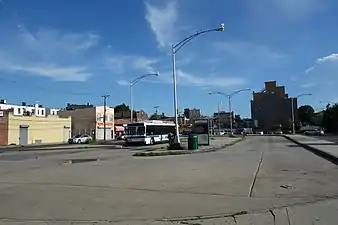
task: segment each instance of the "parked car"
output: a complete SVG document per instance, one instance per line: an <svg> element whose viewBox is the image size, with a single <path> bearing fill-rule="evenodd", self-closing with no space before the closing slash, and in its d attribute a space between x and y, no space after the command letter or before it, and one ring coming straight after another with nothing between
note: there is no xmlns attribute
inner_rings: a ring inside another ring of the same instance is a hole
<svg viewBox="0 0 338 225"><path fill-rule="evenodd" d="M256 130L256 132L254 133L261 135L263 135L265 133L261 130Z"/></svg>
<svg viewBox="0 0 338 225"><path fill-rule="evenodd" d="M125 136L124 135L120 135L115 138L118 140L124 140L125 138Z"/></svg>
<svg viewBox="0 0 338 225"><path fill-rule="evenodd" d="M278 130L273 133L277 134L282 134L284 133L280 130Z"/></svg>
<svg viewBox="0 0 338 225"><path fill-rule="evenodd" d="M76 135L68 140L69 145L70 144L74 144L89 143L92 139L92 137L86 134L80 134Z"/></svg>
<svg viewBox="0 0 338 225"><path fill-rule="evenodd" d="M308 130L304 132L304 135L316 135L317 136L324 135L324 131L321 129L315 129L313 130Z"/></svg>
<svg viewBox="0 0 338 225"><path fill-rule="evenodd" d="M246 131L242 128L238 128L240 129L236 129L233 133L234 134L244 134L245 132Z"/></svg>

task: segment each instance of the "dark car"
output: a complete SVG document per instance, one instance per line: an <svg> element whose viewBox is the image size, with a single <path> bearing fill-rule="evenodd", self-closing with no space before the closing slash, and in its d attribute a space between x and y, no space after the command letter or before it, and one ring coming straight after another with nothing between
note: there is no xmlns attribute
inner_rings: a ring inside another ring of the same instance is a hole
<svg viewBox="0 0 338 225"><path fill-rule="evenodd" d="M233 133L234 134L244 134L245 133L245 129L241 128L240 129L236 129Z"/></svg>

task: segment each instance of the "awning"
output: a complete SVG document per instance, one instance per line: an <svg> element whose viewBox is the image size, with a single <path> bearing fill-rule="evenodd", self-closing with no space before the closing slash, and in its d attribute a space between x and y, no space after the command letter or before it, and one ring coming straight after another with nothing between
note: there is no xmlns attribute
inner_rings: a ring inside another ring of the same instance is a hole
<svg viewBox="0 0 338 225"><path fill-rule="evenodd" d="M124 132L124 130L125 130L123 126L115 126L115 131L118 132Z"/></svg>

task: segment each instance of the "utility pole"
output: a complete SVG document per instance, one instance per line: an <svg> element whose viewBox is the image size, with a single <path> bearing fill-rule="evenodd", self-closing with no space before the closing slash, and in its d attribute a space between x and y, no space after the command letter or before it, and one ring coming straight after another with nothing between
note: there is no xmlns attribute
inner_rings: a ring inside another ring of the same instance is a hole
<svg viewBox="0 0 338 225"><path fill-rule="evenodd" d="M152 107L155 108L156 121L158 118L158 110L159 106L154 106Z"/></svg>
<svg viewBox="0 0 338 225"><path fill-rule="evenodd" d="M103 117L104 129L104 143L106 140L106 110L107 102L107 98L111 96L107 94L106 94L102 96L104 104L104 113Z"/></svg>

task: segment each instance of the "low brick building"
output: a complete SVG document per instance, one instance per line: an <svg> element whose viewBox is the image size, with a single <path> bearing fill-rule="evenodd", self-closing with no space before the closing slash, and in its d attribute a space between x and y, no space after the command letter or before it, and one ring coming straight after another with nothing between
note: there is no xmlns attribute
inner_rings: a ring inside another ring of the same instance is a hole
<svg viewBox="0 0 338 225"><path fill-rule="evenodd" d="M67 142L70 136L71 132L71 118L61 118L56 115L49 115L44 117L33 115L35 114L17 115L13 114L13 110L0 110L0 145L9 145L13 144L18 145L22 145L44 143L58 143Z"/></svg>
<svg viewBox="0 0 338 225"><path fill-rule="evenodd" d="M106 107L106 127L104 124L104 106L93 106L89 105L87 108L83 107L82 108L78 108L58 111L58 115L62 117L72 117L72 136L79 134L86 134L91 135L93 139L98 140L104 140L104 132L106 134L106 140L115 139L114 114L114 108ZM106 128L106 133L104 131L104 127Z"/></svg>

